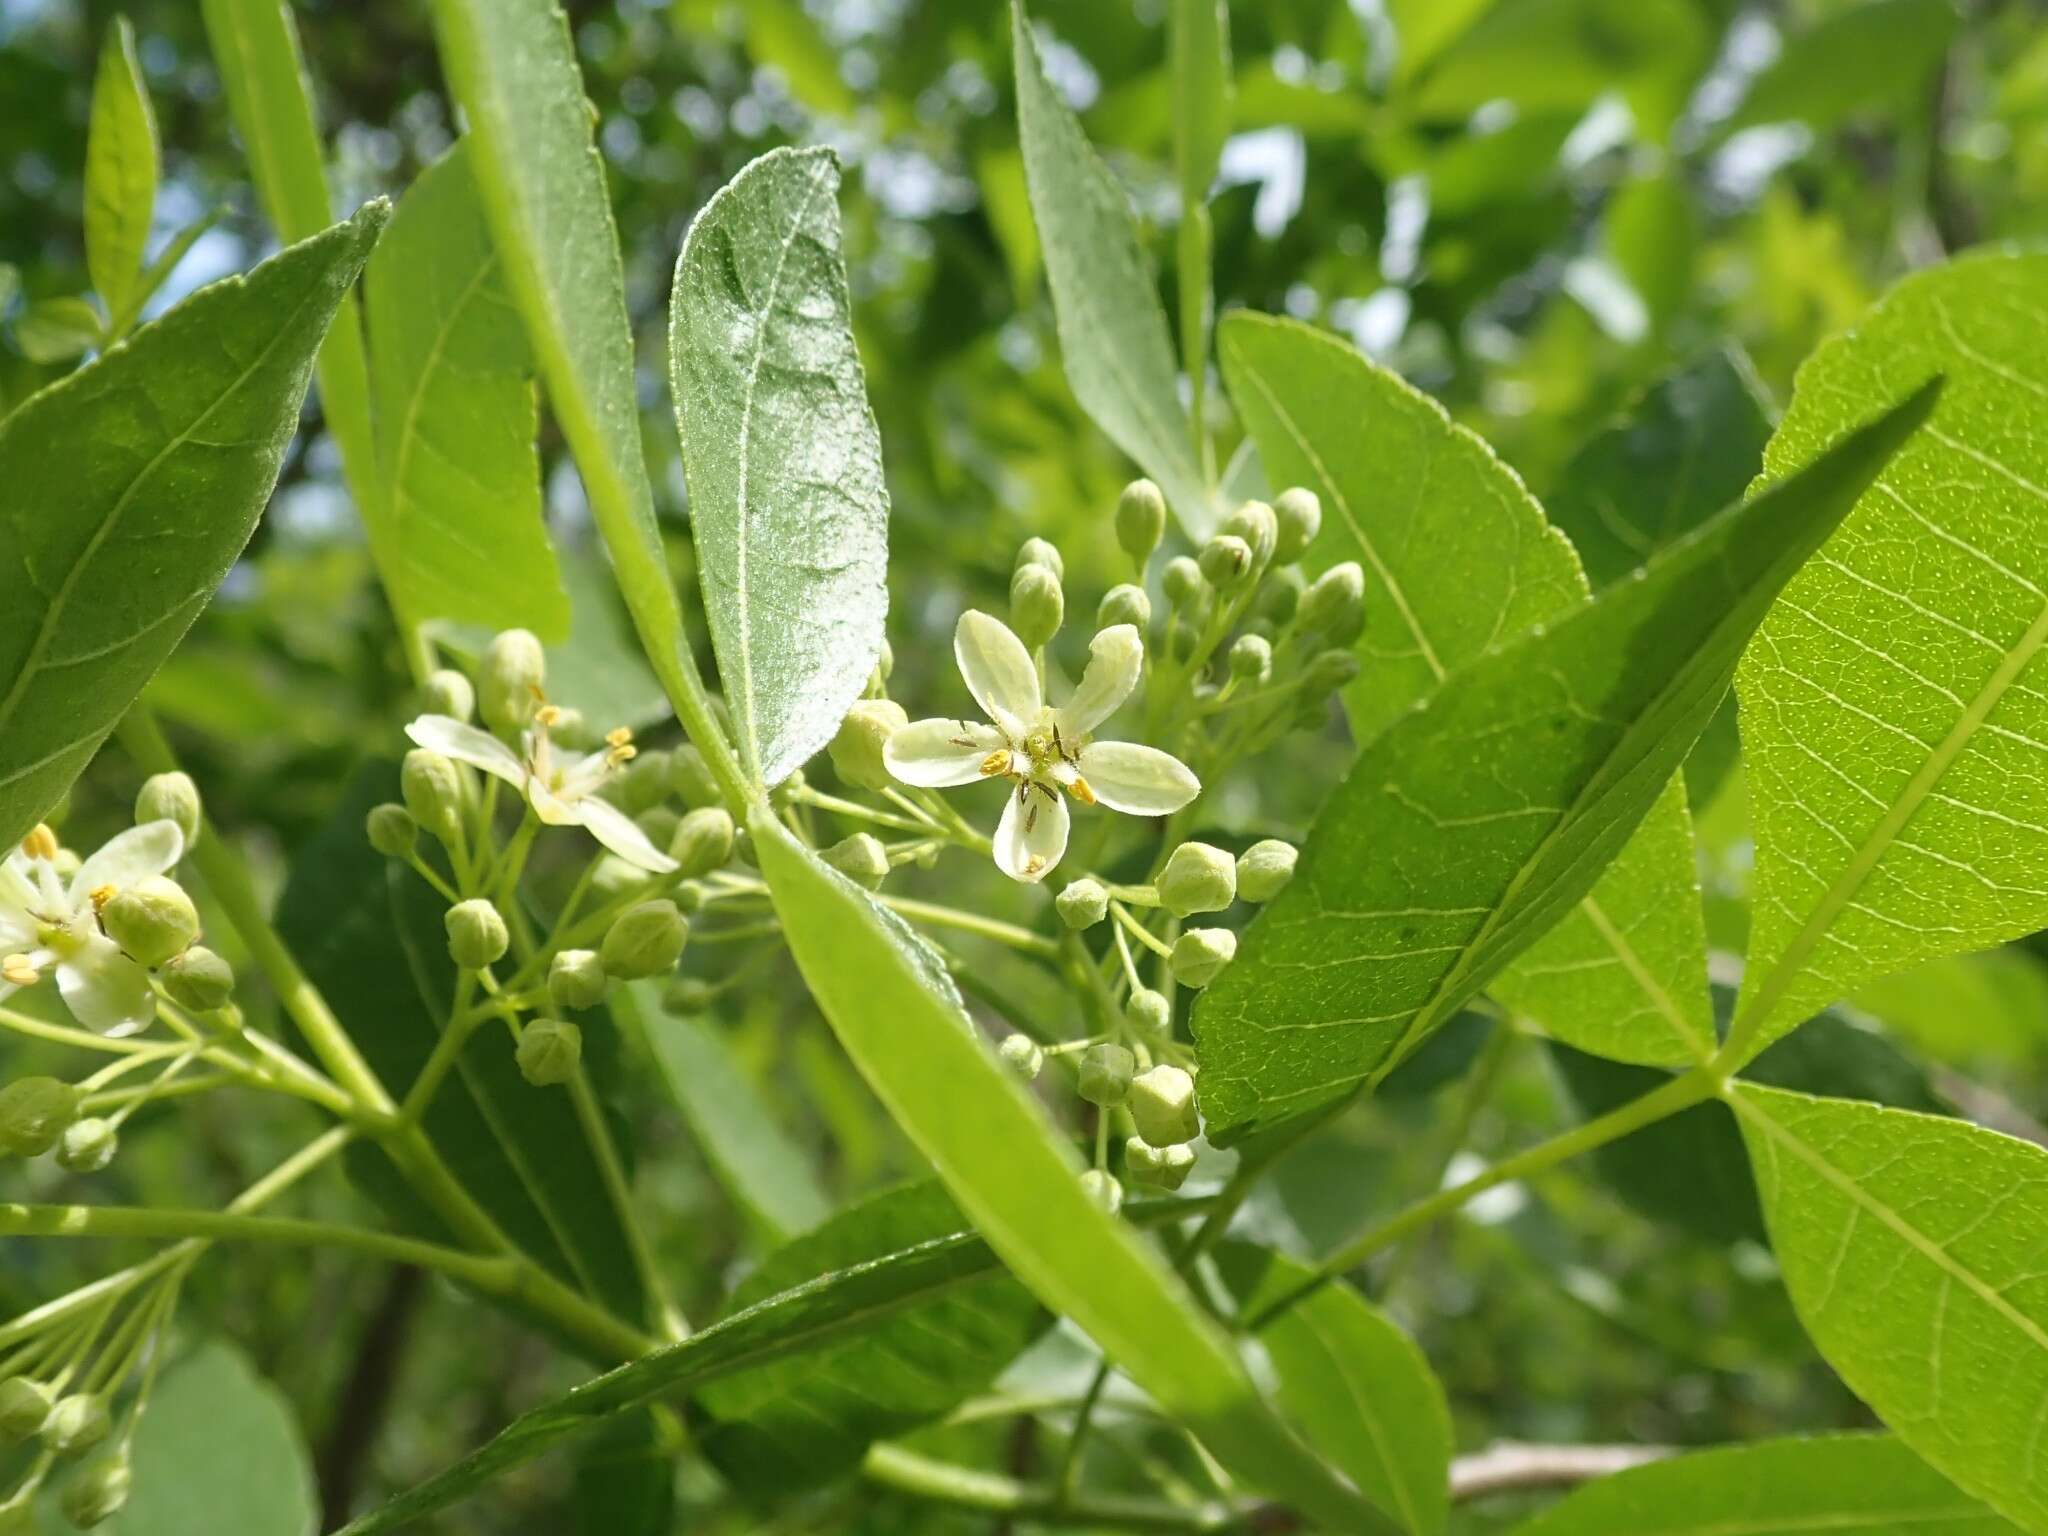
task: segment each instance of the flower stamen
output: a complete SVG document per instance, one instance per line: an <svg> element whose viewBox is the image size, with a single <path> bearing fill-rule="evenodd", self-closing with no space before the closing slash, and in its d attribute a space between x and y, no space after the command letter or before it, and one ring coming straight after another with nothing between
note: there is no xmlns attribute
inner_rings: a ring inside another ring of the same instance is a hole
<svg viewBox="0 0 2048 1536"><path fill-rule="evenodd" d="M988 753L981 762L979 770L983 777L993 777L1008 774L1010 767L1011 753L1006 749L997 749Z"/></svg>
<svg viewBox="0 0 2048 1536"><path fill-rule="evenodd" d="M117 888L111 884L103 884L93 888L88 894L95 916L98 916L117 893Z"/></svg>
<svg viewBox="0 0 2048 1536"><path fill-rule="evenodd" d="M23 839L20 845L22 851L28 858L53 861L59 853L59 843L53 830L45 823L38 823Z"/></svg>
<svg viewBox="0 0 2048 1536"><path fill-rule="evenodd" d="M39 973L26 955L15 953L0 957L0 979L15 987L27 987L35 985L40 978Z"/></svg>
<svg viewBox="0 0 2048 1536"><path fill-rule="evenodd" d="M1085 779L1077 774L1066 787L1071 796L1084 805L1092 806L1097 803L1097 797Z"/></svg>

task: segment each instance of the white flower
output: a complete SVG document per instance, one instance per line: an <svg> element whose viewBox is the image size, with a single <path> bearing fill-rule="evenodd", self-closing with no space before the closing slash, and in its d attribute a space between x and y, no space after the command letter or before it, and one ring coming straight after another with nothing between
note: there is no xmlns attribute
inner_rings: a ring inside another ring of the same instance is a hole
<svg viewBox="0 0 2048 1536"><path fill-rule="evenodd" d="M678 868L676 862L658 849L626 813L595 793L608 777L634 755L628 730L610 732L606 748L574 760L561 758L549 738L548 727L556 717L550 705L541 707L533 726L521 734L521 753L486 732L447 715L423 714L406 726L406 734L417 745L492 775L518 788L541 822L555 826L582 825L608 849L641 870L665 874Z"/></svg>
<svg viewBox="0 0 2048 1536"><path fill-rule="evenodd" d="M183 854L184 838L176 823L159 819L120 833L82 863L67 881L58 871L55 841L42 827L0 863L0 1000L54 970L63 1001L80 1025L111 1035L130 1034L147 1026L155 1015L155 1001L148 972L101 931L97 913L114 895L148 877L168 874Z"/></svg>
<svg viewBox="0 0 2048 1536"><path fill-rule="evenodd" d="M1082 803L1145 816L1169 815L1195 799L1201 784L1187 767L1169 753L1138 744L1094 741L1090 733L1122 704L1138 682L1143 662L1143 641L1134 625L1115 625L1096 634L1082 681L1067 702L1056 709L1043 703L1036 667L1023 644L1002 621L970 609L958 620L955 655L967 686L992 723L985 725L957 719L920 719L892 732L885 748L885 764L900 781L918 787L943 788L999 777L1015 782L992 846L997 866L1018 881L1037 882L1060 860L1068 841L1069 813L1061 791Z"/></svg>

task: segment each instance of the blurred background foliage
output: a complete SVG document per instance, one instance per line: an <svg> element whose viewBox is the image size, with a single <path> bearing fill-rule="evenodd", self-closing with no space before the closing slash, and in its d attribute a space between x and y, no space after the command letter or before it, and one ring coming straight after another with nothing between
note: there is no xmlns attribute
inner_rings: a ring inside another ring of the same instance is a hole
<svg viewBox="0 0 2048 1536"><path fill-rule="evenodd" d="M1628 550L1587 481L1602 468L1648 504L1657 478L1579 451L1673 369L1703 369L1775 414L1800 360L1905 271L1968 245L2048 234L2048 7L2008 0L1266 0L1232 7L1236 113L1214 210L1217 304L1293 314L1333 328L1408 376L1496 446L1576 535L1598 580L1603 537ZM744 162L778 143L832 143L850 167L844 206L859 333L893 494L892 628L900 698L931 695L963 600L999 601L1018 541L1035 533L1063 547L1077 609L1120 578L1107 516L1128 467L1078 410L1061 372L1016 143L1005 7L996 0L580 0L568 5L607 161L641 351L645 436L664 518L684 527L682 479L660 363L671 264L692 214ZM1869 1421L1801 1338L1759 1237L1732 1130L1705 1107L1650 1141L1494 1194L1398 1256L1377 1285L1447 1381L1463 1449L1500 1437L1705 1443ZM391 633L315 402L257 542L151 692L222 819L281 864L332 808L359 759L393 752L408 703ZM330 1516L423 1476L581 1367L436 1282L317 1252L246 1250L201 1266L187 1292L187 1330L231 1338L284 1393L307 1440ZM156 244L214 204L229 211L182 262L152 311L271 248L190 0L0 0L0 412L55 375L22 325L31 303L85 290L80 187L94 56L118 9L133 20L166 147ZM1600 1063L1566 1059L1475 1015L1283 1170L1249 1217L1263 1237L1316 1249L1470 1161L1532 1139L1627 1090ZM2031 1135L2048 1104L2048 983L2033 943L1885 982L1831 1023L1876 1098L1964 1102L1974 1116ZM295 6L332 160L336 209L407 186L454 132L423 9L404 0L309 0ZM766 971L724 995L720 1025L766 1106L842 1199L916 1173L912 1158L819 1026L793 977ZM1172 304L1171 104L1160 0L1037 0L1052 73L1133 195ZM118 1165L90 1188L39 1164L28 1197L216 1205L305 1134L290 1107L219 1096L137 1120ZM643 1183L685 1305L701 1317L760 1253L652 1072L628 1074ZM587 1461L542 1463L448 1517L447 1530L667 1529L604 1503ZM634 682L561 443L544 437L551 517L578 588L577 668L631 711ZM982 1522L911 1512L855 1485L760 1522L700 1470L684 1472L675 1529L986 1530ZM1746 849L1739 771L1696 782L1714 940L1740 953ZM10 1241L0 1253L0 1312L12 1313L105 1267L87 1246ZM1320 750L1261 780L1266 823L1301 827L1348 750L1336 731ZM119 820L137 776L112 753L74 794L77 841ZM1060 1333L1012 1373L1022 1387L1074 1382L1086 1358ZM995 1419L927 1435L1017 1465L1034 1451ZM1185 1456L1137 1428L1097 1440L1108 1481L1121 1455ZM350 1191L329 1180L308 1196L324 1215L363 1218ZM1503 1529L1514 1503L1460 1510L1459 1529ZM990 906L1027 900L984 873Z"/></svg>

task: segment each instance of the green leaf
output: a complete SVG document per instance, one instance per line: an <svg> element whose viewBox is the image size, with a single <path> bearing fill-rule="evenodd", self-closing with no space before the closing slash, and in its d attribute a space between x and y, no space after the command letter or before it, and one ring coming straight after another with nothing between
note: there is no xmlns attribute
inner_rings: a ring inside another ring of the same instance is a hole
<svg viewBox="0 0 2048 1536"><path fill-rule="evenodd" d="M1315 824L1293 882L1256 920L1243 954L1208 990L1194 1014L1203 1061L1202 1096L1212 1138L1316 1108L1380 1077L1585 895L1652 806L1720 701L1742 648L1783 585L1824 538L1932 404L1931 386L1841 441L1802 475L1720 515L1627 582L1548 628L1479 659L1368 746Z"/></svg>
<svg viewBox="0 0 2048 1536"><path fill-rule="evenodd" d="M370 806L398 798L396 765L372 761L361 770L335 814L293 857L275 918L278 931L393 1097L401 1100L430 1055L453 998L456 972L442 936L443 903L416 874L371 849L361 827ZM491 1028L477 1030L425 1115L425 1129L459 1181L526 1255L629 1321L643 1321L648 1308L628 1242L566 1091L529 1085L518 1070L509 1033ZM400 1224L435 1237L446 1236L380 1152L360 1142L346 1154L352 1177ZM586 1067L600 1091L617 1076L617 1037L602 1012L579 1016Z"/></svg>
<svg viewBox="0 0 2048 1536"><path fill-rule="evenodd" d="M1941 371L1949 380L1933 417L1889 465L1815 561L1790 585L1745 658L1737 682L1755 844L1754 915L1736 1036L1759 1044L1876 977L1929 959L1992 945L2048 925L2048 669L2041 662L2048 631L2048 434L2040 424L2048 389L2048 256L1992 255L1967 258L1905 279L1852 331L1826 344L1801 368L1792 404L1767 453L1766 474L1779 482L1902 381Z"/></svg>
<svg viewBox="0 0 2048 1536"><path fill-rule="evenodd" d="M676 266L669 335L671 381L689 486L691 514L706 610L743 763L758 782L774 786L826 744L865 685L881 648L886 610L888 497L882 479L880 442L854 341L837 206L839 171L834 151L778 149L750 163L698 213Z"/></svg>
<svg viewBox="0 0 2048 1536"><path fill-rule="evenodd" d="M1955 1121L1737 1083L1731 1095L1751 1154L1775 1250L1802 1323L1841 1378L1918 1454L1955 1483L2033 1533L2048 1532L2048 1481L2040 1449L2048 1410L2048 1270L2043 1263L2048 1222L2048 1150Z"/></svg>
<svg viewBox="0 0 2048 1536"><path fill-rule="evenodd" d="M364 277L380 465L398 564L389 572L395 605L416 620L442 619L500 629L523 627L554 643L568 634L571 612L543 521L531 357L523 324L510 301L472 177L466 147L459 143L408 188Z"/></svg>
<svg viewBox="0 0 2048 1536"><path fill-rule="evenodd" d="M1187 415L1182 407L1168 324L1126 193L1087 141L1080 124L1047 76L1020 0L1014 0L1012 18L1019 132L1033 213L1038 227L1066 375L1077 399L1106 435L1159 485L1188 537L1200 540L1213 531L1218 513L1194 454Z"/></svg>
<svg viewBox="0 0 2048 1536"><path fill-rule="evenodd" d="M578 1531L590 1536L671 1536L675 1529L676 1464L684 1442L673 1413L659 1406L613 1417L576 1446L573 1498Z"/></svg>
<svg viewBox="0 0 2048 1536"><path fill-rule="evenodd" d="M1514 1528L1513 1536L1762 1536L1801 1536L1824 1530L1832 1536L1899 1536L1903 1531L1937 1528L1946 1536L2011 1536L2013 1528L1939 1476L1898 1441L1885 1436L1859 1435L1764 1441L1694 1452L1623 1471L1585 1485L1538 1516Z"/></svg>
<svg viewBox="0 0 2048 1536"><path fill-rule="evenodd" d="M45 365L72 361L103 342L105 326L99 313L87 299L74 296L56 296L31 303L15 323L15 338L23 354L32 362Z"/></svg>
<svg viewBox="0 0 2048 1536"><path fill-rule="evenodd" d="M1049 1320L1030 1293L1005 1271L992 1267L982 1279L959 1285L860 1333L712 1383L696 1395L709 1421L697 1436L706 1453L730 1482L765 1494L820 1486L855 1470L872 1441L898 1436L945 1415L988 1384L1043 1331ZM966 1223L942 1186L930 1182L883 1194L849 1208L772 1255L734 1292L724 1310L730 1316L804 1283L958 1232Z"/></svg>
<svg viewBox="0 0 2048 1536"><path fill-rule="evenodd" d="M755 847L799 969L857 1069L1013 1273L1049 1307L1073 1320L1122 1369L1244 1480L1292 1502L1308 1517L1343 1530L1385 1530L1386 1520L1333 1477L1264 1405L1226 1337L1201 1311L1189 1291L1129 1224L1105 1213L1081 1188L1079 1158L1047 1122L1043 1109L982 1043L936 957L900 922L797 842L764 806L750 820Z"/></svg>
<svg viewBox="0 0 2048 1536"><path fill-rule="evenodd" d="M0 846L11 845L57 800L203 607L245 546L273 487L307 386L314 350L384 224L387 208L379 202L326 233L284 251L249 273L205 288L92 363L24 402L0 423L0 566L15 575L0 611L0 806Z"/></svg>
<svg viewBox="0 0 2048 1536"><path fill-rule="evenodd" d="M1308 1441L1380 1506L1394 1512L1408 1536L1440 1536L1448 1519L1452 1423L1444 1391L1414 1340L1342 1280L1328 1284L1260 1329L1257 1338L1275 1370L1277 1401ZM1311 1266L1248 1244L1228 1243L1216 1250L1216 1263L1244 1315L1296 1290L1315 1273Z"/></svg>
<svg viewBox="0 0 2048 1536"><path fill-rule="evenodd" d="M1172 0L1169 16L1169 51L1173 81L1175 162L1179 172L1183 213L1204 203L1218 169L1231 118L1232 88L1227 0Z"/></svg>
<svg viewBox="0 0 2048 1536"><path fill-rule="evenodd" d="M103 44L92 96L87 144L84 221L87 265L95 288L111 315L122 315L140 272L152 221L159 174L157 129L135 47L133 29L125 16L117 17Z"/></svg>
<svg viewBox="0 0 2048 1536"><path fill-rule="evenodd" d="M2048 966L2026 949L2009 947L1976 954L1946 957L1866 985L1851 995L1853 1007L1875 1016L1888 1029L1939 1060L1957 1064L1983 1064L1997 1071L2025 1070L2048 1054ZM1797 1041L1803 1030L1787 1038Z"/></svg>
<svg viewBox="0 0 2048 1536"><path fill-rule="evenodd" d="M1720 129L1726 134L1767 122L1798 121L1825 133L1866 112L1905 110L1919 101L1961 23L1950 0L1865 0L1836 9L1787 43L1772 64L1756 77L1739 107Z"/></svg>

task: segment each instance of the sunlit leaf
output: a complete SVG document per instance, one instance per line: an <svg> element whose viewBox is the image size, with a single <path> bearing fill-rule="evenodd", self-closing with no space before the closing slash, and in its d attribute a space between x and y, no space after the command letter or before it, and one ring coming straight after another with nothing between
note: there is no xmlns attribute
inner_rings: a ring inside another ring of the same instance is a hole
<svg viewBox="0 0 2048 1536"><path fill-rule="evenodd" d="M153 216L159 171L159 155L155 122L128 18L117 16L104 41L94 85L87 148L85 226L87 264L96 290L112 315L122 314L140 272Z"/></svg>

